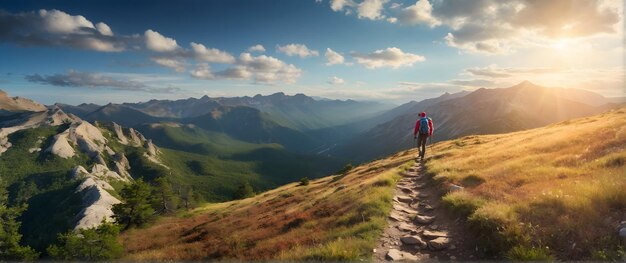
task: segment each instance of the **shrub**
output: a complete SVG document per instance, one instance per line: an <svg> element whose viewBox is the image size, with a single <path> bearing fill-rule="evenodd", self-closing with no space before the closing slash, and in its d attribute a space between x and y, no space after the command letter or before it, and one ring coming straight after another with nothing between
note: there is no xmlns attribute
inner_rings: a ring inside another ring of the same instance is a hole
<svg viewBox="0 0 626 263"><path fill-rule="evenodd" d="M304 177L300 179L300 183L299 184L300 186L304 186L309 185L310 181L308 177Z"/></svg>
<svg viewBox="0 0 626 263"><path fill-rule="evenodd" d="M468 216L481 206L484 202L484 201L474 197L464 191L458 191L445 195L442 200L446 206L450 207L454 211L464 216Z"/></svg>
<svg viewBox="0 0 626 263"><path fill-rule="evenodd" d="M82 229L77 232L70 231L64 234L58 234L58 244L49 246L47 250L50 256L59 260L78 260L93 261L112 260L120 257L123 251L123 247L117 240L119 233L119 227L111 223L103 222L104 223L96 228Z"/></svg>
<svg viewBox="0 0 626 263"><path fill-rule="evenodd" d="M242 199L251 197L255 195L255 193L252 187L249 182L245 182L239 185L233 196L234 199Z"/></svg>
<svg viewBox="0 0 626 263"><path fill-rule="evenodd" d="M346 164L342 169L337 172L337 174L344 175L346 174L354 168L352 164L348 163L350 164Z"/></svg>
<svg viewBox="0 0 626 263"><path fill-rule="evenodd" d="M509 250L506 254L506 258L511 260L518 261L547 261L552 260L552 256L550 254L550 250L545 247L529 247L522 245L518 245Z"/></svg>

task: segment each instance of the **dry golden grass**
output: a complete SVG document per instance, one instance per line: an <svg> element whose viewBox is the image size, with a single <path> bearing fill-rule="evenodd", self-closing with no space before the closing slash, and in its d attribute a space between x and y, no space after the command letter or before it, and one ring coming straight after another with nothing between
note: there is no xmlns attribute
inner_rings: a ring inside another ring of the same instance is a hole
<svg viewBox="0 0 626 263"><path fill-rule="evenodd" d="M391 208L393 190L400 170L407 167L401 164L409 163L411 156L407 152L397 154L392 157L356 167L343 177L331 176L311 181L309 185L303 186L293 183L258 195L252 198L224 203L210 204L188 213L173 217L162 218L152 226L144 229L133 229L123 234L120 239L126 249L126 260L186 260L219 259L264 260L270 259L293 260L347 260L370 259L375 242L386 225L386 218Z"/></svg>
<svg viewBox="0 0 626 263"><path fill-rule="evenodd" d="M562 122L542 128L501 135L471 136L436 144L433 151L435 155L428 163L428 171L435 175L435 179L445 183L453 183L465 186L466 190L446 195L444 199L451 207L468 216L470 225L482 235L482 247L487 255L508 256L514 259L521 259L555 257L559 259L605 259L618 258L623 251L617 238L616 227L626 214L626 107L596 116Z"/></svg>

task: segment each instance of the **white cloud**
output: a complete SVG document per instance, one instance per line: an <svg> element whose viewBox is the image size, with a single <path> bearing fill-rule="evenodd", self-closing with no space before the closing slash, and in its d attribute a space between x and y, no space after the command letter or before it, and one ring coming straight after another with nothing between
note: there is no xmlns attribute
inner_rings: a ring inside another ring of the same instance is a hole
<svg viewBox="0 0 626 263"><path fill-rule="evenodd" d="M223 79L246 80L250 79L257 83L264 83L271 84L279 82L290 83L295 83L303 71L292 64L288 64L276 58L264 55L257 56L253 56L249 53L241 53L234 66L217 72L212 72L208 64L204 63L199 65L196 69L191 71L191 76L195 78L212 80L217 79Z"/></svg>
<svg viewBox="0 0 626 263"><path fill-rule="evenodd" d="M420 24L425 24L431 27L441 25L441 22L434 17L433 18L432 11L433 7L428 0L418 0L414 5L406 7L399 13L398 17L399 21L403 24L413 24L411 25Z"/></svg>
<svg viewBox="0 0 626 263"><path fill-rule="evenodd" d="M338 12L345 11L345 15L350 15L356 12L358 19L363 19L378 20L386 18L382 13L384 10L384 5L390 0L362 0L361 2L357 2L352 0L330 0L330 6L333 11Z"/></svg>
<svg viewBox="0 0 626 263"><path fill-rule="evenodd" d="M75 16L70 15L64 12L57 10L52 10L48 11L43 9L39 11L39 16L43 19L45 28L48 32L55 33L76 33L82 31L82 28L95 28L92 22L88 20L83 16L79 15Z"/></svg>
<svg viewBox="0 0 626 263"><path fill-rule="evenodd" d="M258 44L253 46L252 46L248 48L248 52L260 52L262 53L266 51L266 50L263 45Z"/></svg>
<svg viewBox="0 0 626 263"><path fill-rule="evenodd" d="M342 11L345 7L349 7L356 6L356 4L351 0L331 0L330 2L330 6L333 11L337 12Z"/></svg>
<svg viewBox="0 0 626 263"><path fill-rule="evenodd" d="M393 16L385 20L390 23L400 23L406 25L426 25L430 27L444 26L449 29L444 38L447 45L469 53L492 54L507 54L531 46L543 48L552 46L564 39L575 39L606 35L621 39L623 35L623 20L624 6L621 1L607 0L552 0L548 1L526 0L503 1L491 0L470 0L466 1L450 0L418 0L412 5L401 8L401 4L393 3L385 9L386 0L364 0L360 1L344 0L331 0L331 9L336 12L345 11L346 15L354 13L361 19L381 20L386 18L384 12L389 11Z"/></svg>
<svg viewBox="0 0 626 263"><path fill-rule="evenodd" d="M365 66L366 68L371 69L382 67L398 68L411 66L417 62L424 61L425 57L416 54L408 53L403 52L401 49L395 47L391 47L384 50L377 50L371 53L367 54L361 54L355 52L351 54L355 59L357 63Z"/></svg>
<svg viewBox="0 0 626 263"><path fill-rule="evenodd" d="M227 52L212 48L207 49L204 45L193 42L190 43L192 49L193 55L196 59L204 62L217 63L221 63L230 64L235 62L235 58Z"/></svg>
<svg viewBox="0 0 626 263"><path fill-rule="evenodd" d="M445 39L448 45L472 53L499 54L512 52L522 47L526 47L538 42L549 43L548 46L563 39L583 38L601 34L611 34L617 36L616 26L622 19L619 14L623 12L623 7L607 5L607 1L595 0L566 0L542 1L520 0L516 3L495 1L459 1L441 0L433 10L433 14L452 29Z"/></svg>
<svg viewBox="0 0 626 263"><path fill-rule="evenodd" d="M170 52L175 50L179 48L178 44L177 44L176 40L172 39L173 38L166 37L155 31L149 29L145 31L144 35L146 47L150 50L158 52Z"/></svg>
<svg viewBox="0 0 626 263"><path fill-rule="evenodd" d="M114 36L112 30L105 23L100 22L95 25L85 17L80 15L71 15L59 10L44 10L42 9L36 12L25 12L14 14L0 10L0 41L11 42L26 46L57 46L108 52L117 52L125 50L127 45L136 41L136 38L131 36L119 37Z"/></svg>
<svg viewBox="0 0 626 263"><path fill-rule="evenodd" d="M331 66L329 65L342 64L344 63L344 57L340 54L336 52L329 48L327 48L325 54L327 61L326 65Z"/></svg>
<svg viewBox="0 0 626 263"><path fill-rule="evenodd" d="M378 20L386 17L381 13L384 9L384 4L390 0L365 0L358 5L357 10L358 18L364 18L372 20Z"/></svg>
<svg viewBox="0 0 626 263"><path fill-rule="evenodd" d="M96 28L100 34L104 35L105 36L113 36L113 33L110 27L106 24L102 22L100 22L96 24Z"/></svg>
<svg viewBox="0 0 626 263"><path fill-rule="evenodd" d="M401 7L402 5L402 3L393 3L390 5L390 9L396 9Z"/></svg>
<svg viewBox="0 0 626 263"><path fill-rule="evenodd" d="M208 63L202 63L198 64L196 69L191 71L190 73L192 77L200 79L205 79L210 80L215 78L215 77L211 71L210 67Z"/></svg>
<svg viewBox="0 0 626 263"><path fill-rule="evenodd" d="M160 57L154 57L150 59L155 63L159 65L173 69L177 72L184 72L185 70L185 64L183 61L176 59L172 58Z"/></svg>
<svg viewBox="0 0 626 263"><path fill-rule="evenodd" d="M282 46L278 45L277 47L277 51L285 54L289 56L298 56L302 58L304 58L314 56L319 56L319 52L318 51L309 49L306 45L302 44L287 44L289 45Z"/></svg>
<svg viewBox="0 0 626 263"><path fill-rule="evenodd" d="M327 83L331 84L332 85L340 85L345 83L344 79L334 76L332 78L327 81Z"/></svg>

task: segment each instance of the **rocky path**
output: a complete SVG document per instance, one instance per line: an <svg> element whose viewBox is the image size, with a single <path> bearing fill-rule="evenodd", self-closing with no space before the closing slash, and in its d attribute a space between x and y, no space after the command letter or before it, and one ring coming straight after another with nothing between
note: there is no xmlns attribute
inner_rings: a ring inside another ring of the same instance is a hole
<svg viewBox="0 0 626 263"><path fill-rule="evenodd" d="M379 261L386 261L445 260L475 260L475 242L464 227L464 222L440 207L441 196L445 193L432 186L431 179L423 173L425 163L418 161L415 166L411 167L408 171L403 173L403 178L398 182L395 192L393 209L389 216L388 225L378 243L374 253L374 260Z"/></svg>

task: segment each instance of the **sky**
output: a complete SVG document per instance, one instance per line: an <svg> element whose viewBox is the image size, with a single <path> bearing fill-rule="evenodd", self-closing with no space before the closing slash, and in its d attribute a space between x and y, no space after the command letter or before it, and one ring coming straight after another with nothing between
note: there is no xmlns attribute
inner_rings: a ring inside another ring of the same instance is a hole
<svg viewBox="0 0 626 263"><path fill-rule="evenodd" d="M487 0L458 1L452 0L280 0L272 1L250 0L192 1L0 1L0 88L11 95L31 98L43 103L114 103L207 96L250 96L280 92L338 99L374 100L398 104L466 90L509 87L525 80L544 86L586 89L609 97L626 96L625 74L623 0L513 0L509 1Z"/></svg>

